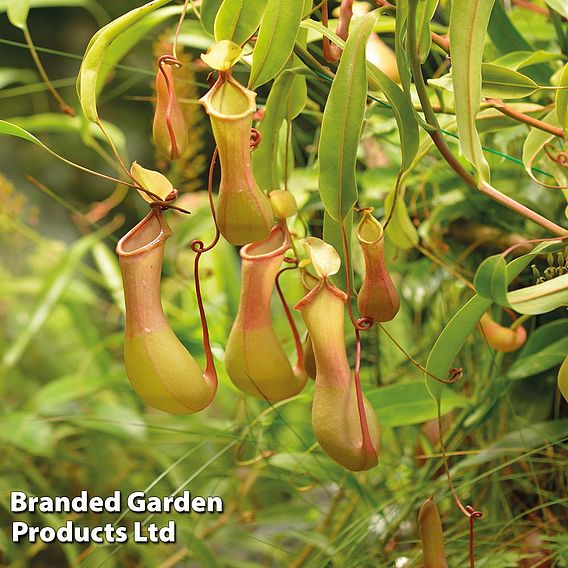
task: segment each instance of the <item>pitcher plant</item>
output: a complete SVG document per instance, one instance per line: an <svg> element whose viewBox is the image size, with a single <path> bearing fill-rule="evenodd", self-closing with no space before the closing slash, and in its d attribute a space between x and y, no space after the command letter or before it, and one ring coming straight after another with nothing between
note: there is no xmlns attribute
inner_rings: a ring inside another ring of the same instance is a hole
<svg viewBox="0 0 568 568"><path fill-rule="evenodd" d="M400 299L387 269L384 248L384 235L382 225L372 215L373 208L363 209L363 217L357 226L356 235L364 256L365 266L365 276L357 300L358 308L362 316L376 322L384 322L392 320L396 315L400 307Z"/></svg>
<svg viewBox="0 0 568 568"><path fill-rule="evenodd" d="M284 350L273 329L270 308L277 274L286 252L291 247L289 233L282 222L274 226L268 237L264 240L246 245L240 252L242 263L240 301L237 315L228 340L225 355L225 364L227 372L233 383L244 392L261 399L276 401L288 398L300 392L306 383L307 378L301 357L293 369Z"/></svg>
<svg viewBox="0 0 568 568"><path fill-rule="evenodd" d="M209 115L221 165L221 177L217 210L217 223L222 234L231 244L240 245L260 241L267 236L273 224L272 210L266 194L259 188L253 174L251 162L251 133L253 114L256 109L256 93L247 89L232 77L230 71L221 71L215 84L200 101Z"/></svg>
<svg viewBox="0 0 568 568"><path fill-rule="evenodd" d="M338 263L335 267L325 266L317 272L320 278L318 283L295 307L301 314L310 336L316 364L316 375L312 411L312 424L315 436L323 450L333 459L342 466L353 471L367 470L377 465L380 440L380 428L374 411L356 383L350 369L345 346L344 327L344 314L347 295L330 282L329 277L339 269ZM309 241L320 241L313 238Z"/></svg>
<svg viewBox="0 0 568 568"><path fill-rule="evenodd" d="M132 386L143 401L153 408L173 414L187 414L202 410L211 403L217 389L217 378L214 372L202 373L198 364L172 331L164 315L160 294L160 288L163 254L166 241L172 234L160 208L154 206L145 218L120 239L116 248L120 263L125 294L126 318L124 349L124 358L127 375Z"/></svg>

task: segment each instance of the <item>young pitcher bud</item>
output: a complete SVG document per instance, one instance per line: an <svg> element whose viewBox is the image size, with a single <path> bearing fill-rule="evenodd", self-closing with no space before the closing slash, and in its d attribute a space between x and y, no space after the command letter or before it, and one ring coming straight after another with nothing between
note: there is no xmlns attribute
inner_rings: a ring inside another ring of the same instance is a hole
<svg viewBox="0 0 568 568"><path fill-rule="evenodd" d="M188 144L188 134L185 120L176 96L172 64L165 63L160 60L156 80L156 92L157 98L153 124L153 140L159 152L170 160L175 160L181 157L187 148Z"/></svg>
<svg viewBox="0 0 568 568"><path fill-rule="evenodd" d="M489 346L496 351L506 353L516 351L525 343L527 336L525 328L521 326L514 330L501 325L495 322L488 313L485 313L480 320L480 326Z"/></svg>
<svg viewBox="0 0 568 568"><path fill-rule="evenodd" d="M256 108L255 99L257 94L247 89L233 78L229 72L220 72L219 78L214 85L200 101L203 105L210 118L214 136L217 145L221 167L221 178L217 211L217 220L220 231L230 244L238 245L260 241L268 235L273 223L272 209L267 197L257 185L252 171L250 142L253 114Z"/></svg>
<svg viewBox="0 0 568 568"><path fill-rule="evenodd" d="M316 364L316 374L312 412L312 423L315 436L323 450L338 463L349 470L356 471L367 470L377 465L380 440L380 428L373 409L363 394L362 409L359 408L356 387L349 365L345 348L344 331L344 308L347 297L343 292L331 284L327 278L322 278L317 286L308 293L296 306L301 313L311 338Z"/></svg>
<svg viewBox="0 0 568 568"><path fill-rule="evenodd" d="M296 215L298 210L296 201L293 195L289 191L283 190L273 190L268 196L274 216L278 220L284 221L289 217Z"/></svg>
<svg viewBox="0 0 568 568"><path fill-rule="evenodd" d="M443 535L443 529L438 509L432 496L425 501L420 510L418 518L419 530L423 549L424 563L424 568L446 568L448 567L445 555Z"/></svg>
<svg viewBox="0 0 568 568"><path fill-rule="evenodd" d="M160 286L163 253L166 240L172 235L160 208L154 207L148 215L119 241L116 250L119 257L124 286L126 310L126 324L124 346L124 358L127 375L135 391L146 404L161 411L180 415L199 411L209 405L215 394L217 386L216 376L203 376L199 366L172 331L167 322L161 305Z"/></svg>
<svg viewBox="0 0 568 568"><path fill-rule="evenodd" d="M276 276L286 252L290 247L288 232L281 224L274 226L269 236L262 241L246 245L240 252L242 259L241 292L238 313L230 334L225 353L225 364L227 372L233 383L242 391L263 400L279 401L294 396L302 390L307 380L303 365L292 367L284 350L274 332L271 319L270 307Z"/></svg>
<svg viewBox="0 0 568 568"><path fill-rule="evenodd" d="M568 357L566 357L561 366L559 370L558 377L558 387L564 399L568 402Z"/></svg>
<svg viewBox="0 0 568 568"><path fill-rule="evenodd" d="M399 296L387 270L384 249L383 227L372 215L372 209L364 210L364 215L357 228L356 235L363 253L365 262L365 276L357 300L358 309L363 317L368 318L375 322L384 322L392 320L396 315L400 307L400 301Z"/></svg>

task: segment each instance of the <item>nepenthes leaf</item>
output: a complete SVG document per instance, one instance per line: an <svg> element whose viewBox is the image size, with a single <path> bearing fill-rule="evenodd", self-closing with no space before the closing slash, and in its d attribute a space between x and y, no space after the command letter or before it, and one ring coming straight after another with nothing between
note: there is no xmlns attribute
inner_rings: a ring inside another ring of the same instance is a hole
<svg viewBox="0 0 568 568"><path fill-rule="evenodd" d="M143 17L159 7L169 2L169 0L154 0L121 16L100 29L91 39L87 47L79 73L77 84L79 98L85 117L93 123L99 120L97 109L97 92L98 78L105 55L110 45L120 34L128 29Z"/></svg>
<svg viewBox="0 0 568 568"><path fill-rule="evenodd" d="M455 109L461 148L465 156L475 169L478 181L488 181L490 176L489 167L483 153L479 136L476 127L476 117L480 106L482 78L481 69L485 36L494 0L453 0L450 21L450 28L452 63L452 76L454 88Z"/></svg>
<svg viewBox="0 0 568 568"><path fill-rule="evenodd" d="M255 89L264 84L274 77L284 67L292 52L298 33L303 12L304 0L269 0L263 17L254 51L251 72L249 82L249 89Z"/></svg>
<svg viewBox="0 0 568 568"><path fill-rule="evenodd" d="M325 208L331 217L340 222L357 201L357 189L355 171L358 145L365 112L367 93L367 70L365 54L366 43L377 19L377 15L372 12L353 23L324 111L319 148L319 191Z"/></svg>

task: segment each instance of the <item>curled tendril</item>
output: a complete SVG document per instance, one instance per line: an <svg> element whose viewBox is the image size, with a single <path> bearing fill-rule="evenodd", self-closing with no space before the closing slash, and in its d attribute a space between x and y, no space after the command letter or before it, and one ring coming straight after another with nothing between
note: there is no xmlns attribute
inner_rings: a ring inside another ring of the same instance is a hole
<svg viewBox="0 0 568 568"><path fill-rule="evenodd" d="M202 330L204 351L206 356L206 367L205 374L212 374L216 376L216 372L211 348L207 321L201 292L201 288L199 274L199 261L203 253L212 249L218 243L220 236L220 231L217 222L214 206L212 192L213 175L218 152L216 147L212 156L209 170L208 183L208 195L211 212L215 227L215 236L212 242L207 246L200 240L193 240L190 244L190 249L196 253L194 261L194 275L195 289Z"/></svg>
<svg viewBox="0 0 568 568"><path fill-rule="evenodd" d="M216 245L220 237L220 230L218 226L214 204L212 190L214 170L218 155L218 148L216 147L213 153L210 165L208 179L208 194L210 209L215 228L215 236L212 242L207 246L205 246L204 242L198 239L191 241L190 246L191 250L197 253L196 262L197 264L201 254L210 250Z"/></svg>
<svg viewBox="0 0 568 568"><path fill-rule="evenodd" d="M463 368L451 368L449 371L449 376L447 380L448 385L449 384L454 383L460 380L463 376Z"/></svg>
<svg viewBox="0 0 568 568"><path fill-rule="evenodd" d="M561 151L557 152L555 149L548 144L547 143L544 147L545 152L550 159L558 165L564 167L568 167L568 153Z"/></svg>
<svg viewBox="0 0 568 568"><path fill-rule="evenodd" d="M261 141L262 137L260 131L255 128L252 128L251 131L250 141L250 145L251 151L253 151L257 148Z"/></svg>
<svg viewBox="0 0 568 568"><path fill-rule="evenodd" d="M159 57L158 61L158 65L162 73L164 73L163 69L163 65L169 65L174 66L179 68L183 67L182 62L175 57L171 55L166 54Z"/></svg>
<svg viewBox="0 0 568 568"><path fill-rule="evenodd" d="M470 518L480 518L484 515L483 514L482 512L474 509L471 505L468 505L464 507L467 513L469 519Z"/></svg>
<svg viewBox="0 0 568 568"><path fill-rule="evenodd" d="M464 512L468 518L469 524L469 546L470 568L475 568L474 551L474 527L475 519L480 518L484 515L482 512L474 509L471 505L466 505L464 508Z"/></svg>
<svg viewBox="0 0 568 568"><path fill-rule="evenodd" d="M357 320L356 320L354 324L356 328L357 329L363 331L370 329L373 325L374 321L370 318L366 317L362 317Z"/></svg>

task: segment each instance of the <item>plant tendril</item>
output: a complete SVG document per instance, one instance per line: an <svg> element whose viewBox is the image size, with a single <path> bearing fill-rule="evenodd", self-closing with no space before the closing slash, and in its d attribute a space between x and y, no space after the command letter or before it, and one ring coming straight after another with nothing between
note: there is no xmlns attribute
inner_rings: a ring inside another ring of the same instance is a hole
<svg viewBox="0 0 568 568"><path fill-rule="evenodd" d="M208 327L202 296L199 272L199 263L201 256L204 252L210 251L217 243L220 237L220 231L217 222L212 193L213 175L218 153L217 146L213 153L210 165L208 179L208 195L210 208L215 227L215 235L213 241L206 247L204 242L198 239L193 240L190 244L190 249L196 253L194 261L194 275L195 289L202 330L204 351L206 356L206 366L204 375L213 378L217 381L217 377L210 341Z"/></svg>
<svg viewBox="0 0 568 568"><path fill-rule="evenodd" d="M285 272L290 270L294 270L298 268L298 262L297 258L285 258L283 261L293 265L280 269L275 278L275 286L287 319L290 328L293 336L297 355L296 367L302 370L304 362L304 355L303 348L299 333L290 310L281 288L279 280L281 275Z"/></svg>

